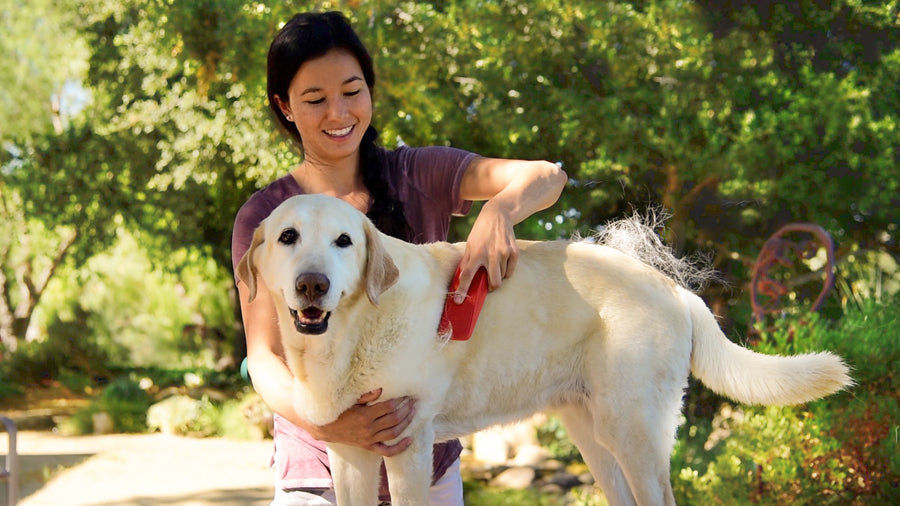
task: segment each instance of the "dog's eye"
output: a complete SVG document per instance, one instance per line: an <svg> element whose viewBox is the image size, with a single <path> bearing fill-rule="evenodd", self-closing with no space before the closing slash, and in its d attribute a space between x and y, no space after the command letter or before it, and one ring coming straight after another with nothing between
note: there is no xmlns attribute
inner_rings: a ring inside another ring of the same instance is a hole
<svg viewBox="0 0 900 506"><path fill-rule="evenodd" d="M299 234L296 230L292 228L288 228L283 231L280 236L278 240L281 243L287 245L292 245L298 240Z"/></svg>
<svg viewBox="0 0 900 506"><path fill-rule="evenodd" d="M335 245L340 248L344 248L348 247L352 245L352 241L350 237L346 234L342 234L335 240Z"/></svg>

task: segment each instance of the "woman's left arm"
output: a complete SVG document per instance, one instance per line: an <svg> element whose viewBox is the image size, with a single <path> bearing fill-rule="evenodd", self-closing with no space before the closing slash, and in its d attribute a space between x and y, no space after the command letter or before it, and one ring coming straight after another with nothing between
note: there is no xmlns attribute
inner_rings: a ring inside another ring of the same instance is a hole
<svg viewBox="0 0 900 506"><path fill-rule="evenodd" d="M567 181L567 175L560 167L552 162L499 159L478 157L469 164L463 176L460 189L460 197L465 200L486 200L468 236L465 252L460 265L461 269L460 280L456 301L461 302L469 287L476 271L482 266L487 268L490 290L498 288L503 279L513 274L518 257L518 252L513 227L534 213L549 207L557 201Z"/></svg>

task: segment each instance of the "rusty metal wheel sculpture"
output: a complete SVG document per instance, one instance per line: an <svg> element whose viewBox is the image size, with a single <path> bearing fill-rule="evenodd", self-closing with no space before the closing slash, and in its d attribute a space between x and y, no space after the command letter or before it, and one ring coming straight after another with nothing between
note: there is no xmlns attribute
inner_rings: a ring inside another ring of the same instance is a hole
<svg viewBox="0 0 900 506"><path fill-rule="evenodd" d="M754 265L750 284L751 302L754 318L757 323L762 322L767 315L784 314L791 309L796 310L810 300L808 312L816 312L821 306L834 283L835 252L832 238L822 227L811 223L791 223L782 227L766 241ZM823 249L825 254L824 263L817 269L810 268L810 260L819 256Z"/></svg>

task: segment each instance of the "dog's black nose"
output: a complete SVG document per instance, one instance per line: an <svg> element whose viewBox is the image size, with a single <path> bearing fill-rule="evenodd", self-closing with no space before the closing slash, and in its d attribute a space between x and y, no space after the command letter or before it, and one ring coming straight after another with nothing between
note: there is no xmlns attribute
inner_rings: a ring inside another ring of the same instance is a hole
<svg viewBox="0 0 900 506"><path fill-rule="evenodd" d="M295 288L298 294L311 299L318 297L327 293L330 287L330 281L324 274L318 273L304 273L297 277Z"/></svg>

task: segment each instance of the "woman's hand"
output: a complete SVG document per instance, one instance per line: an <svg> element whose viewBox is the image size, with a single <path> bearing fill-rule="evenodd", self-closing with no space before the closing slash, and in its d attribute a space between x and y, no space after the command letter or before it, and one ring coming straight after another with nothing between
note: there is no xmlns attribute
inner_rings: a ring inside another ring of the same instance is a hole
<svg viewBox="0 0 900 506"><path fill-rule="evenodd" d="M460 263L460 278L454 301L459 304L464 300L474 275L482 265L487 269L490 290L498 289L503 280L513 275L519 256L519 252L512 227L537 211L549 207L557 200L567 180L565 172L557 165L546 161L530 161L484 158L478 157L469 164L460 185L460 197L465 200L486 200L475 222L467 240L466 249Z"/></svg>
<svg viewBox="0 0 900 506"><path fill-rule="evenodd" d="M412 442L410 437L406 437L392 444L386 443L397 438L409 425L415 412L414 400L408 397L403 397L375 403L381 394L381 388L365 394L358 399L357 403L339 416L335 421L323 426L309 426L308 430L311 436L320 441L345 444L371 450L385 457L389 457L399 454L408 448Z"/></svg>
<svg viewBox="0 0 900 506"><path fill-rule="evenodd" d="M508 215L502 211L497 203L489 200L484 205L475 221L468 237L464 254L460 264L460 285L454 299L456 303L461 303L464 299L472 279L479 268L483 265L487 270L489 289L493 290L499 287L503 279L510 277L514 272L519 253L513 228L514 224Z"/></svg>

